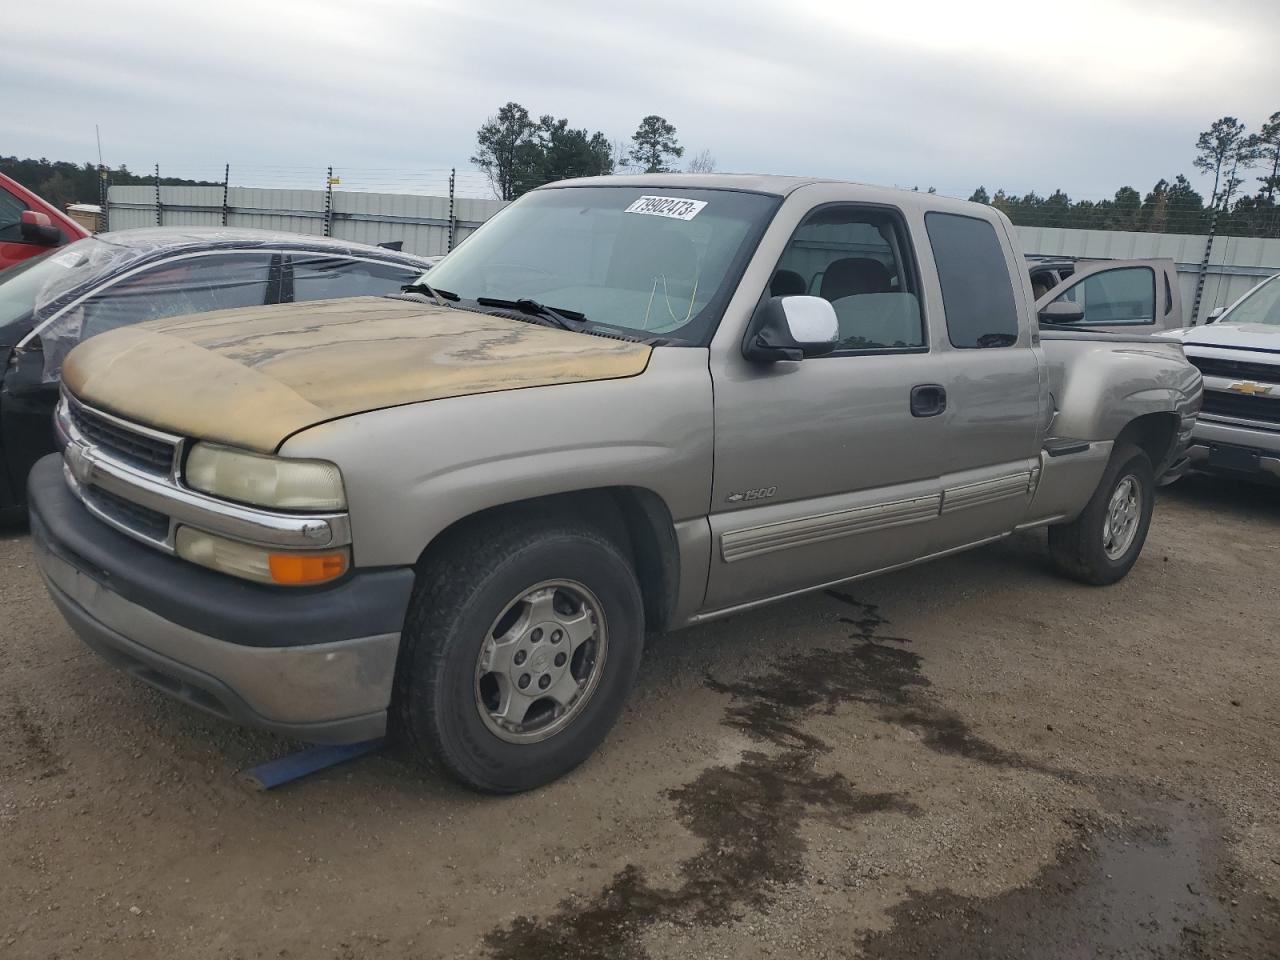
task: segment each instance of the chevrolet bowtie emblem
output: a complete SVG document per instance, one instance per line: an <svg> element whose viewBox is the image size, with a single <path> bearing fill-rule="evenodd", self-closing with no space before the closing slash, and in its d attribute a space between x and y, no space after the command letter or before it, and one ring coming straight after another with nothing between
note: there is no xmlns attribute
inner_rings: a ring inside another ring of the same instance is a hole
<svg viewBox="0 0 1280 960"><path fill-rule="evenodd" d="M1272 392L1273 387L1249 381L1239 381L1228 384L1228 389L1235 392L1249 396L1268 395Z"/></svg>

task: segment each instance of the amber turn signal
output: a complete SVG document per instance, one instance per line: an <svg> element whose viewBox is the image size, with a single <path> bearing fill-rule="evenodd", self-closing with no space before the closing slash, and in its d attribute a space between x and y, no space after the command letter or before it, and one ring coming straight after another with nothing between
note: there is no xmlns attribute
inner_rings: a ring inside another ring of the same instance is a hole
<svg viewBox="0 0 1280 960"><path fill-rule="evenodd" d="M309 554L269 554L269 567L272 580L279 584L298 585L324 582L337 578L346 572L347 556L345 552Z"/></svg>

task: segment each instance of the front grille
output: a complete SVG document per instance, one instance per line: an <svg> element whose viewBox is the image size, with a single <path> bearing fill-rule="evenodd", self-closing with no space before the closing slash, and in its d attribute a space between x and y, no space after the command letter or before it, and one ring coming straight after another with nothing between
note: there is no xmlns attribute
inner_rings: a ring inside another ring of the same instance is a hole
<svg viewBox="0 0 1280 960"><path fill-rule="evenodd" d="M172 468L175 456L175 449L172 443L132 430L73 401L69 405L69 415L75 427L89 444L140 470L157 475L168 476Z"/></svg>
<svg viewBox="0 0 1280 960"><path fill-rule="evenodd" d="M85 489L84 494L93 506L118 524L151 540L162 542L167 539L169 530L169 519L166 515L122 498L100 487L92 486Z"/></svg>
<svg viewBox="0 0 1280 960"><path fill-rule="evenodd" d="M1273 364L1210 357L1188 356L1188 361L1196 367L1205 376L1213 376L1260 381L1270 383L1280 383L1280 362Z"/></svg>
<svg viewBox="0 0 1280 960"><path fill-rule="evenodd" d="M1243 395L1214 390L1206 390L1203 396L1202 414L1238 418L1270 423L1280 423L1280 399Z"/></svg>

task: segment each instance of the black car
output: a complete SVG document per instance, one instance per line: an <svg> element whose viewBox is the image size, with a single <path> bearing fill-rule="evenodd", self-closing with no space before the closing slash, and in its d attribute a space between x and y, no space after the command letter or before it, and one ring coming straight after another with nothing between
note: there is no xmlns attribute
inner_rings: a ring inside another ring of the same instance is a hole
<svg viewBox="0 0 1280 960"><path fill-rule="evenodd" d="M23 506L28 470L39 457L55 449L52 422L63 358L79 342L98 333L147 320L248 306L395 293L422 275L430 261L389 249L312 236L223 228L157 228L98 234L15 266L0 275L0 514Z"/></svg>

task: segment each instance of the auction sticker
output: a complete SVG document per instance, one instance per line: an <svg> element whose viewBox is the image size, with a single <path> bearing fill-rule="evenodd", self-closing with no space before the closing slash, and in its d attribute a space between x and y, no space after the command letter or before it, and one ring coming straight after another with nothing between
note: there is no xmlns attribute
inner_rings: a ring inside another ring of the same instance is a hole
<svg viewBox="0 0 1280 960"><path fill-rule="evenodd" d="M625 213L631 213L658 216L687 221L691 220L707 205L706 201L675 197L651 196L642 196L625 209Z"/></svg>

